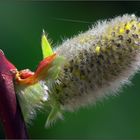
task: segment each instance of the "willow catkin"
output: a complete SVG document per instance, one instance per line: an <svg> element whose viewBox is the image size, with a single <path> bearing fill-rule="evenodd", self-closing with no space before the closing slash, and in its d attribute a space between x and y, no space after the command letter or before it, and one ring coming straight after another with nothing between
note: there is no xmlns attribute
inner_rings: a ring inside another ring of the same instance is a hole
<svg viewBox="0 0 140 140"><path fill-rule="evenodd" d="M90 103L94 104L99 100L110 95L116 95L119 91L123 85L129 84L132 77L139 70L140 64L140 19L133 15L127 15L120 16L113 19L108 20L99 22L85 33L82 33L70 39L65 40L62 45L58 46L55 50L59 57L63 57L64 59L63 63L60 63L62 60L57 58L52 64L52 67L48 70L48 74L45 81L40 81L36 84L36 88L34 88L34 85L20 85L16 86L16 90L19 94L18 95L25 120L28 121L35 113L36 115L36 110L42 108L44 102L47 102L47 106L51 106L52 110L49 115L47 121L46 126L48 126L59 117L60 119L62 116L62 112L65 110L73 110L86 105ZM56 67L59 71L57 78L50 78L54 75Z"/></svg>
<svg viewBox="0 0 140 140"><path fill-rule="evenodd" d="M86 32L78 35L71 39L68 39L61 44L63 45L57 46L56 53L65 58L66 62L62 68L61 66L61 71L56 81L49 87L50 93L50 99L60 104L62 110L72 110L78 108L82 106L87 105L87 103L94 103L98 100L106 96L111 95L115 95L124 84L128 84L131 77L139 70L140 62L140 20L134 15L124 15L121 17L116 17L116 18L101 22L99 22L94 26Z"/></svg>

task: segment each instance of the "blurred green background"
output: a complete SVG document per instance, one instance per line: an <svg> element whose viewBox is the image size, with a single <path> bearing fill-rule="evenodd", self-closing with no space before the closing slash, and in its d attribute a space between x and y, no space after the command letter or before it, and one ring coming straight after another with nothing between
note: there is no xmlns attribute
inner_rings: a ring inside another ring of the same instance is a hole
<svg viewBox="0 0 140 140"><path fill-rule="evenodd" d="M138 16L140 16L140 2L120 2L122 1L114 2L73 2L75 1L67 2L46 2L44 1L40 2L36 1L32 2L23 1L21 2L13 2L9 3L5 2L0 2L0 47L11 62L15 64L18 69L22 69L29 68L34 71L41 58L42 59L40 46L42 30L43 29L48 33L49 39L51 39L53 43L53 47L59 44L65 39L77 34L81 31L86 31L93 24L98 20L102 20L108 18L113 18L113 17L127 13L134 13ZM115 139L140 139L140 74L136 74L132 81L133 83L132 87L127 87L121 92L119 96L115 97L111 97L107 100L96 104L96 106L90 106L73 113L65 113L64 121L57 121L55 125L49 129L45 129L44 126L46 120L47 114L41 113L38 114L37 118L33 121L32 125L28 127L30 138L42 138L69 139ZM4 134L2 128L0 130L0 138L4 138Z"/></svg>

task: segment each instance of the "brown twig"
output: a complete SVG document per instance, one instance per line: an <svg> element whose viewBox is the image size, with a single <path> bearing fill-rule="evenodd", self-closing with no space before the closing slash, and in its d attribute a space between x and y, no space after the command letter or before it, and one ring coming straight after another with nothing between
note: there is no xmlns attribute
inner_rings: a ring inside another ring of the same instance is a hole
<svg viewBox="0 0 140 140"><path fill-rule="evenodd" d="M16 98L16 96L14 88L13 80L14 76L10 71L14 69L16 69L14 65L9 62L4 55L2 51L0 51L0 118L2 122L4 128L5 134L7 139L26 139L28 138L27 131L25 125L20 108L18 102Z"/></svg>

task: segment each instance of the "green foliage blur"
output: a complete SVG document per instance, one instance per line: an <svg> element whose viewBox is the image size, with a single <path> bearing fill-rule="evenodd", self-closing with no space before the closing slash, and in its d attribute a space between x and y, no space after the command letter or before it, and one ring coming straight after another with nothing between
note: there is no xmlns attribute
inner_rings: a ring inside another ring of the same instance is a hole
<svg viewBox="0 0 140 140"><path fill-rule="evenodd" d="M41 49L41 37L43 28L47 32L48 36L54 47L61 43L62 41L75 35L81 32L81 31L85 31L94 24L98 20L102 20L108 18L113 18L113 17L127 13L134 13L138 16L140 16L140 2L96 2L92 1L88 2L84 1L80 2L63 2L35 1L31 2L25 1L19 1L15 2L0 2L0 47L11 62L17 66L18 70L28 68L34 71L36 69L37 65L42 58ZM140 84L140 74L136 74L132 81L133 85L130 87L125 87L119 96L113 97L106 99L102 102L97 103L96 106L89 106L72 113L64 113L64 121L57 121L54 126L47 129L44 128L45 122L48 115L42 112L38 114L37 118L33 121L32 125L28 126L30 138L67 139L108 139L140 139ZM0 138L4 138L4 134L1 126L0 133Z"/></svg>

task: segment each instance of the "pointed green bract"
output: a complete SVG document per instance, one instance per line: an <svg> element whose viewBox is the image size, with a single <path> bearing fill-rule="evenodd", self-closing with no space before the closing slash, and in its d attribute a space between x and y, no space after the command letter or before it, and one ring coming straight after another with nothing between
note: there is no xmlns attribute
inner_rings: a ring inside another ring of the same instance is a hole
<svg viewBox="0 0 140 140"><path fill-rule="evenodd" d="M41 43L42 49L43 58L45 58L53 54L53 51L49 42L48 41L44 30L43 29L43 34L41 39Z"/></svg>
<svg viewBox="0 0 140 140"><path fill-rule="evenodd" d="M55 122L59 117L59 119L63 119L63 116L59 106L53 106L51 111L47 119L45 126L46 128L50 127L54 122L55 124Z"/></svg>

